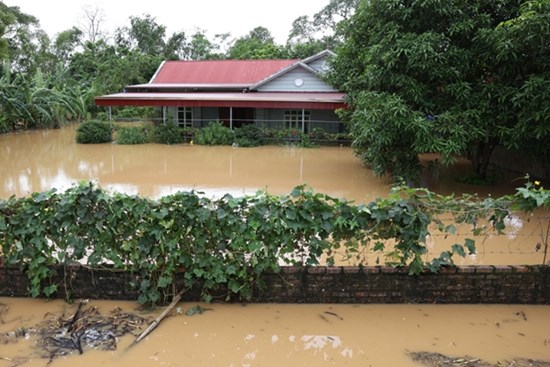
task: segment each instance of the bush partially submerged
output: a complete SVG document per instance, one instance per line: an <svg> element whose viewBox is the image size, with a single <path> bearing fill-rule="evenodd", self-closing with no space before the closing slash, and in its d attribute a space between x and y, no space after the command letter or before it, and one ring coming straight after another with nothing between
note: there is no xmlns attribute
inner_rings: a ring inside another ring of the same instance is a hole
<svg viewBox="0 0 550 367"><path fill-rule="evenodd" d="M138 144L145 144L151 142L150 129L146 126L135 126L131 127L117 127L117 138L116 140L117 144L131 145Z"/></svg>
<svg viewBox="0 0 550 367"><path fill-rule="evenodd" d="M211 122L205 127L197 131L195 138L195 143L202 145L229 145L233 144L235 136L233 131L227 127L225 127L221 122L217 121L215 122Z"/></svg>
<svg viewBox="0 0 550 367"><path fill-rule="evenodd" d="M97 121L89 121L83 123L78 126L76 136L76 142L80 144L92 144L107 143L112 141L112 126L108 123Z"/></svg>
<svg viewBox="0 0 550 367"><path fill-rule="evenodd" d="M185 130L173 124L169 124L167 125L160 125L155 127L154 132L154 142L162 144L168 144L170 145L183 143L185 138L184 136Z"/></svg>
<svg viewBox="0 0 550 367"><path fill-rule="evenodd" d="M261 128L252 124L248 124L250 125L245 125L235 130L235 142L241 147L248 147L259 146L263 144L263 138L264 134Z"/></svg>

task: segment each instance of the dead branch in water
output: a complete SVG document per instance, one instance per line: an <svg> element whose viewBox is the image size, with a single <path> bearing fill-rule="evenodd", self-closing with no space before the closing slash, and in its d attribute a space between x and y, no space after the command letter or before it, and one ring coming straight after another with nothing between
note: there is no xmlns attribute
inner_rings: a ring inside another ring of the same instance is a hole
<svg viewBox="0 0 550 367"><path fill-rule="evenodd" d="M132 347L138 343L152 332L168 314L177 304L181 299L183 295L188 289L182 289L178 294L174 296L173 300L169 306L150 324L148 328L137 337L128 348Z"/></svg>

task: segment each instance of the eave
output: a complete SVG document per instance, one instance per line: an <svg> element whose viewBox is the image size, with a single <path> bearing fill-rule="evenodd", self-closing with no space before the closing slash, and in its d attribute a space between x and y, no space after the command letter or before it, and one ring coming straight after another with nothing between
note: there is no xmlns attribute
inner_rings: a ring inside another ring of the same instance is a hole
<svg viewBox="0 0 550 367"><path fill-rule="evenodd" d="M255 92L253 93L121 93L103 96L94 98L97 106L159 106L204 107L237 107L281 109L285 108L300 109L318 109L333 110L346 107L343 93L315 93Z"/></svg>

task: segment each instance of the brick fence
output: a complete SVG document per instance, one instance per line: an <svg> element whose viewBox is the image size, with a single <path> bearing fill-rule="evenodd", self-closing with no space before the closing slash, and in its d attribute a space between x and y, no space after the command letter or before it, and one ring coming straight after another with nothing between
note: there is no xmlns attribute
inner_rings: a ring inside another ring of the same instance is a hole
<svg viewBox="0 0 550 367"><path fill-rule="evenodd" d="M426 273L416 276L409 275L406 268L398 269L382 266L376 267L283 267L280 274L270 273L264 275L261 280L265 287L255 289L251 302L303 303L461 303L550 304L550 266L462 266L443 268L438 274ZM130 282L136 280L131 274L106 270L92 270L79 266L65 268L57 268L53 281L60 285L56 297L65 298L65 287L70 290L70 298L137 300L138 293L130 287ZM26 275L16 268L0 267L0 296L27 296L29 283ZM185 301L200 301L200 286L184 294ZM226 290L220 289L218 295L226 294Z"/></svg>

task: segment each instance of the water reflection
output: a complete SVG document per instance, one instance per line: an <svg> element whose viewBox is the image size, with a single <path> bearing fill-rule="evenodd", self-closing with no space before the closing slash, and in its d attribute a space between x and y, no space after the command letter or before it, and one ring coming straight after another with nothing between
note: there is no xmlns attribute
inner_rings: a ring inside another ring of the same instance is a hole
<svg viewBox="0 0 550 367"><path fill-rule="evenodd" d="M134 146L123 146L114 144L80 145L75 143L75 127L71 126L58 130L24 133L0 137L0 197L23 196L35 191L42 191L54 188L63 190L81 180L92 180L111 190L157 198L182 190L200 190L211 196L221 196L226 193L238 196L266 189L275 194L288 194L296 185L307 184L319 191L338 197L344 197L359 201L371 200L375 197L387 194L391 183L387 180L374 177L354 156L350 148L331 147L314 149L272 146L252 148L212 147L181 145L172 146L153 144Z"/></svg>

